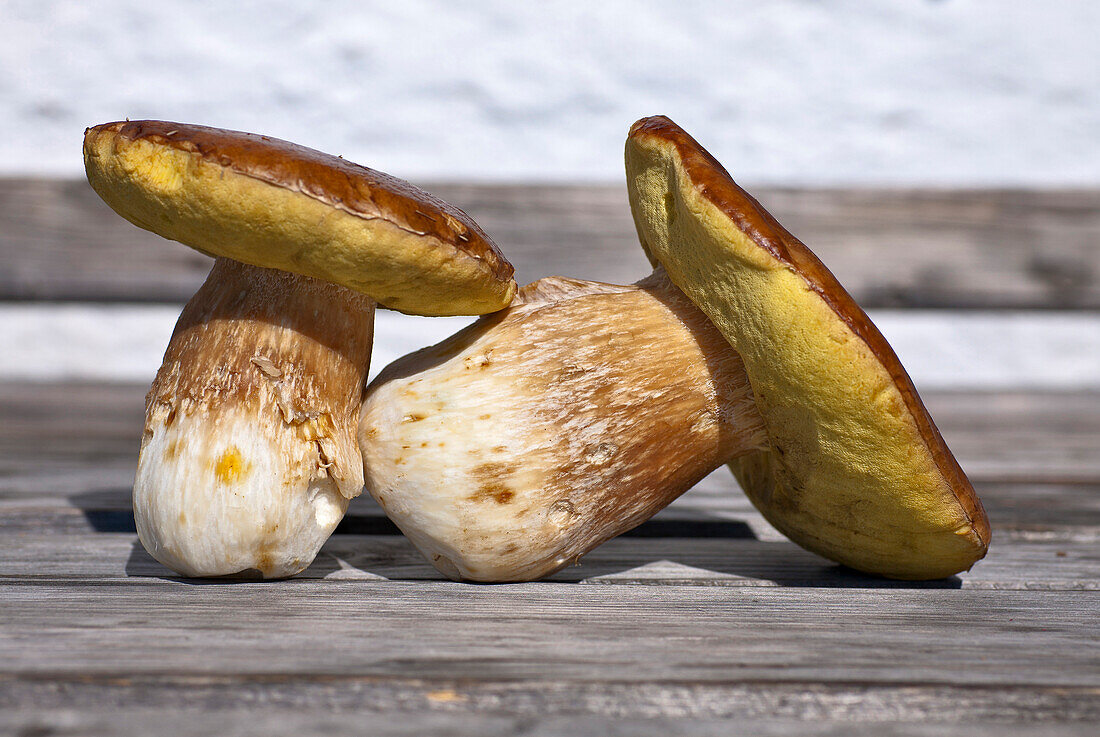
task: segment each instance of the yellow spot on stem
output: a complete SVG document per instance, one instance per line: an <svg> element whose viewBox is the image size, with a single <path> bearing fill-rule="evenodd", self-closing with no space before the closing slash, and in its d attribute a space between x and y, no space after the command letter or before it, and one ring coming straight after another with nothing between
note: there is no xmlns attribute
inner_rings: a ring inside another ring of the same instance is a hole
<svg viewBox="0 0 1100 737"><path fill-rule="evenodd" d="M215 463L214 472L218 480L226 484L234 483L242 479L249 472L249 466L244 459L239 448L230 445L218 458Z"/></svg>

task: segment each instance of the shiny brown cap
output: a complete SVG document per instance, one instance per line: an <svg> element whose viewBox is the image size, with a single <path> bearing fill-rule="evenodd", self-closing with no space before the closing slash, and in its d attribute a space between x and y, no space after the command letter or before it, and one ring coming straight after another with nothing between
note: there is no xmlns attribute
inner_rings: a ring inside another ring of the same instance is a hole
<svg viewBox="0 0 1100 737"><path fill-rule="evenodd" d="M513 269L491 240L465 212L398 178L295 144L261 135L162 121L126 121L100 125L86 130L84 146L86 167L92 187L119 213L138 225L211 254L324 279L365 293L387 307L418 314L476 314L503 308L514 293Z"/></svg>

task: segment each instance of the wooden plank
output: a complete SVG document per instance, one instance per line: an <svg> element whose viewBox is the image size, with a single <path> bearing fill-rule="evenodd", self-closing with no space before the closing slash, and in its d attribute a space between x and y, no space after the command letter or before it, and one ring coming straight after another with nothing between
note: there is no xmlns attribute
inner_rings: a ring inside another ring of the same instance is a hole
<svg viewBox="0 0 1100 737"><path fill-rule="evenodd" d="M926 398L946 437L975 482L993 522L997 543L1010 539L1050 544L1046 557L1057 555L1059 543L1095 544L1100 526L1100 441L1100 394L966 393L933 393ZM0 384L0 529L10 534L53 531L59 534L132 531L130 495L141 423L144 387L129 385ZM752 536L764 541L780 543L784 539L752 508L727 470L721 468L634 534L647 537ZM367 496L356 499L337 535L396 533ZM709 568L705 557L688 550L687 558L669 557L690 567ZM1049 578L1071 588L1081 579L1059 573ZM1038 584L1043 577L1021 575L1020 585ZM996 585L1004 585L1023 570L1006 572ZM786 577L812 577L822 582L820 572L801 572ZM660 574L671 581L685 576L683 570ZM397 577L424 575L420 573L382 572ZM650 558L624 567L629 570L654 561ZM411 553L407 563L420 567L419 558Z"/></svg>
<svg viewBox="0 0 1100 737"><path fill-rule="evenodd" d="M134 472L132 459L108 468L92 464L77 464L47 473L33 470L0 479L0 531L14 533L52 530L64 535L85 532L133 532L130 497ZM1100 536L1100 484L978 483L977 489L991 519L998 542L1011 534L1021 539L1052 542L1097 540ZM650 522L629 534L642 537L734 537L751 535L763 541L784 540L752 507L729 472L721 468L660 513ZM372 499L365 494L354 500L336 534L397 534Z"/></svg>
<svg viewBox="0 0 1100 737"><path fill-rule="evenodd" d="M8 534L50 532L66 536L92 532L131 533L135 531L131 508L132 469L119 471L115 486L103 483L106 474L93 467L76 468L65 475L51 477L49 486L41 478L25 479L27 487L0 493L0 532ZM979 484L978 490L992 522L997 543L1009 540L1050 543L1079 542L1094 544L1100 540L1100 485ZM752 538L772 543L786 540L753 508L728 471L719 470L627 536L639 538L709 538L723 539ZM354 500L334 535L395 535L399 534L368 494Z"/></svg>
<svg viewBox="0 0 1100 737"><path fill-rule="evenodd" d="M1095 483L1100 476L1100 392L1002 392L940 391L925 393L924 400L953 451L972 478L979 481L1051 483ZM145 386L128 384L86 384L18 382L0 382L0 470L12 472L60 463L122 459L136 456L143 420Z"/></svg>
<svg viewBox="0 0 1100 737"><path fill-rule="evenodd" d="M390 709L374 712L363 709L336 713L312 705L294 710L274 709L265 704L261 711L245 701L254 690L239 689L235 710L179 709L177 703L165 708L105 708L103 692L110 690L100 688L84 708L74 709L71 704L58 708L32 708L28 706L42 701L37 692L25 687L18 689L25 702L23 708L0 713L0 734L27 737L49 736L100 737L169 735L173 737L274 737L324 734L328 737L370 735L374 737L466 737L472 735L491 737L528 733L532 720L515 716L458 714L445 712L400 712ZM611 719L589 718L593 730L610 725ZM588 730L587 734L608 734Z"/></svg>
<svg viewBox="0 0 1100 737"><path fill-rule="evenodd" d="M1095 736L1096 699L1087 689L963 688L742 684L648 686L632 684L541 683L534 687L521 683L378 681L353 677L334 679L131 679L115 684L94 679L18 680L7 687L12 699L18 699L23 708L0 711L0 734L93 737L120 735L188 737L297 737L314 734L387 737L464 736L584 737L678 735L689 737L727 737L742 734L764 737L886 737L904 735L919 737L1016 737Z"/></svg>
<svg viewBox="0 0 1100 737"><path fill-rule="evenodd" d="M926 588L902 589L737 588L694 586L581 586L553 583L488 586L431 582L296 580L270 583L199 584L151 579L73 583L9 579L3 583L4 625L0 648L0 671L14 676L96 677L268 675L547 682L578 680L629 683L793 683L1094 688L1100 694L1099 592L991 591Z"/></svg>
<svg viewBox="0 0 1100 737"><path fill-rule="evenodd" d="M1100 393L967 393L929 393L925 398L952 448L976 485L998 533L1012 531L1031 534L1031 539L1085 539L1100 527L1100 408ZM21 506L18 514L8 506L0 524L5 529L109 530L128 531L131 487L141 431L144 387L134 385L0 384L0 498ZM673 504L659 519L694 519L693 536L702 532L700 522L732 520L762 540L783 539L753 510L727 470L721 468ZM372 533L380 531L377 508L369 497L356 498L342 532ZM655 533L652 525L637 531L643 535Z"/></svg>
<svg viewBox="0 0 1100 737"><path fill-rule="evenodd" d="M936 393L926 397L943 430L977 479L998 533L989 558L955 580L917 584L883 582L839 569L773 536L720 471L635 535L610 542L548 583L495 587L444 583L399 535L372 534L385 525L367 500L358 501L346 529L327 543L314 566L300 579L275 583L185 583L173 579L140 548L132 532L110 532L129 522L128 494L141 418L143 386L0 385L0 531L8 545L0 547L0 725L23 733L272 734L324 724L325 733L418 733L682 734L838 734L951 733L1011 735L1027 728L1054 734L1089 734L1100 719L1100 590L1100 486L1092 453L1100 428L1100 397L1094 394Z"/></svg>
<svg viewBox="0 0 1100 737"><path fill-rule="evenodd" d="M798 236L809 244L865 307L910 306L949 308L1100 308L1100 190L1015 191L1011 190L826 190L752 188L762 202ZM111 212L83 182L40 179L0 179L0 299L184 301L193 293L209 268L207 258L133 227ZM428 189L468 211L493 236L516 266L521 283L554 273L613 282L631 282L650 270L637 244L622 185L515 185L426 183Z"/></svg>
<svg viewBox="0 0 1100 737"><path fill-rule="evenodd" d="M1035 540L1007 531L997 537L987 558L955 578L923 583L895 581L865 575L837 566L784 540L766 541L748 537L692 537L689 532L659 536L627 535L608 542L585 556L579 565L566 568L550 578L558 582L613 585L716 586L753 589L763 587L834 589L872 588L887 589L958 588L980 590L1023 590L1100 591L1100 527L1059 538ZM155 561L143 549L134 534L63 530L51 525L45 529L0 527L13 545L0 548L0 578L82 582L178 578L175 574ZM400 535L337 535L327 542L310 568L297 578L376 581L446 580Z"/></svg>

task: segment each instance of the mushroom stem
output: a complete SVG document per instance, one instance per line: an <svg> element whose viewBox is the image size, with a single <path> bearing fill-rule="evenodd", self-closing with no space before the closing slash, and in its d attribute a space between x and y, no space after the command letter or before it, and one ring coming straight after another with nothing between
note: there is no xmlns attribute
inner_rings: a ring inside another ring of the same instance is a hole
<svg viewBox="0 0 1100 737"><path fill-rule="evenodd" d="M766 446L766 437L741 360L709 320L659 270L633 286L618 286L553 277L526 286L510 308L486 317L439 344L400 359L386 368L365 393L360 429L366 487L391 518L436 567L451 578L490 581L528 581L556 571L603 542L643 522L723 463Z"/></svg>
<svg viewBox="0 0 1100 737"><path fill-rule="evenodd" d="M320 280L218 258L208 278L183 311L146 401L146 419L134 490L134 508L138 534L145 547L158 561L186 576L222 576L254 570L265 578L289 577L307 567L362 488L362 462L355 435L359 404L369 364L373 330L373 301L363 294Z"/></svg>

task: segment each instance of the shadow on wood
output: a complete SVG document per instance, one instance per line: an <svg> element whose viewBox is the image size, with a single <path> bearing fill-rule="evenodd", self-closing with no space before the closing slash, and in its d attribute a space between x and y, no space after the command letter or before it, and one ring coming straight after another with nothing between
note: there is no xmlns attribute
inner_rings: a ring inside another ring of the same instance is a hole
<svg viewBox="0 0 1100 737"><path fill-rule="evenodd" d="M592 585L681 585L711 587L766 586L825 589L959 589L963 584L959 577L919 582L899 581L870 576L831 563L788 543L769 543L743 538L724 547L692 545L690 541L674 538L652 539L648 541L617 539L592 552L582 565L566 568L549 578L552 582ZM403 537L373 536L330 539L312 565L294 580L302 581L322 579L376 581L381 580L408 581L439 580L443 579ZM155 561L135 539L124 569L128 577L165 579L198 585L247 583L259 580L251 571L224 578L183 579ZM471 583L466 585L481 587L494 584Z"/></svg>

